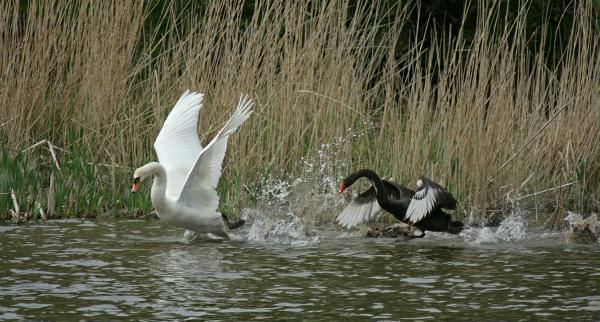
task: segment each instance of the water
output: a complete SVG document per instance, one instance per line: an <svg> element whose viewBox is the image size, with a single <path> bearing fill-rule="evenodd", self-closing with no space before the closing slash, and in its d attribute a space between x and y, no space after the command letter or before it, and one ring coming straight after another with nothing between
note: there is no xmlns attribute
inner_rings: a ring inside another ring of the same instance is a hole
<svg viewBox="0 0 600 322"><path fill-rule="evenodd" d="M361 321L436 320L502 320L519 321L548 320L599 321L598 245L565 245L561 234L528 232L524 235L506 228L491 231L472 229L459 236L429 233L425 239L399 243L389 239L366 239L325 226L305 238L291 222L273 223L259 232L252 222L233 241L181 243L182 231L164 226L158 222L136 221L91 221L69 220L13 226L0 226L0 320L34 320L69 321L122 319L131 321L182 320L240 321L249 320ZM531 229L513 224L516 230ZM282 225L288 227L289 233L282 232Z"/></svg>

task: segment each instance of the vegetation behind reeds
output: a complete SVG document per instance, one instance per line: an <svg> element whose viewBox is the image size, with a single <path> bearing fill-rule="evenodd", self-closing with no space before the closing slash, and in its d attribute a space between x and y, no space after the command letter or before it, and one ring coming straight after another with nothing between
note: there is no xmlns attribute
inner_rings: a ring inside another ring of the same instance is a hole
<svg viewBox="0 0 600 322"><path fill-rule="evenodd" d="M598 67L598 3L576 0L571 7L575 14L567 39L548 39L548 24L527 27L528 2L523 3L516 19L508 19L501 2L478 2L474 34L466 40L463 29L441 31L433 27L412 31L406 40L407 17L419 7L414 2L389 6L345 0L315 2L257 1L250 19L243 19L245 7L236 1L213 1L201 10L190 4L162 6L154 29L146 26L151 13L156 20L155 2L32 0L24 11L12 1L0 2L0 143L4 152L0 172L0 205L7 216L11 203L10 188L15 189L23 210L46 202L50 173L56 173L57 214L90 214L118 209L150 208L149 198L128 195L133 168L155 159L152 144L169 110L185 88L207 93L200 119L200 131L205 143L217 132L234 108L241 92L251 93L256 102L253 117L230 139L221 188L229 207L249 199L253 187L260 186L267 177L302 175L302 159L311 159L324 144L336 143L335 160L326 166L335 177L366 166L410 186L418 174L428 175L451 189L468 212L485 217L509 204L525 203L547 212L562 207L579 211L598 209ZM26 149L43 138L52 142L62 163L60 170L52 162L48 145ZM567 186L519 200L523 196L563 185ZM552 65L546 60L552 52Z"/></svg>

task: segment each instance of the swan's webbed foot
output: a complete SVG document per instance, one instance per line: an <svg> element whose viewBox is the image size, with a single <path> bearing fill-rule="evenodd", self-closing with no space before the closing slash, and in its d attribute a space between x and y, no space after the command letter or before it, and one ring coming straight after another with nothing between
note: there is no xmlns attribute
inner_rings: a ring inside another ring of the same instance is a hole
<svg viewBox="0 0 600 322"><path fill-rule="evenodd" d="M228 217L224 214L222 214L222 217L228 228L229 229L231 230L239 228L245 224L245 220L243 219L241 219L232 223L232 222L229 221Z"/></svg>

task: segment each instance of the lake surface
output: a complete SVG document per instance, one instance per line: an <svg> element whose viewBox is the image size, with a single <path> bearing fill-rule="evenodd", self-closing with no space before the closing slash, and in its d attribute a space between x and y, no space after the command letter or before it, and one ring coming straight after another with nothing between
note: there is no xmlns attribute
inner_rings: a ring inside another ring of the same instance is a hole
<svg viewBox="0 0 600 322"><path fill-rule="evenodd" d="M472 229L458 236L428 233L425 239L400 242L390 239L367 239L330 228L319 230L312 237L305 237L292 222L268 225L250 222L232 241L182 243L183 232L154 221L97 221L67 220L50 222L0 226L0 320L84 321L117 319L143 321L172 320L241 321L247 320L342 321L459 320L481 321L490 320L530 321L544 320L598 321L599 303L599 286L598 245L566 245L560 233L513 232Z"/></svg>

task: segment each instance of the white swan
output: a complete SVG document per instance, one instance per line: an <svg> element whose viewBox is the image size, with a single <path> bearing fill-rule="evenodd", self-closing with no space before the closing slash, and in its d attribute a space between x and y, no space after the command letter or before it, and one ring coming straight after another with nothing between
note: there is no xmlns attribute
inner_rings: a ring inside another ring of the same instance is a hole
<svg viewBox="0 0 600 322"><path fill-rule="evenodd" d="M152 175L154 179L151 191L151 201L160 219L174 226L187 229L185 236L197 234L213 234L223 238L228 238L225 228L224 218L218 211L219 198L215 189L221 176L222 164L226 151L228 138L252 113L252 101L245 95L241 95L237 108L223 128L205 148L202 147L197 132L198 114L203 102L203 94L186 91L182 95L166 119L161 130L156 139L154 146L159 162L151 162L135 170L132 192L136 192L142 180Z"/></svg>

